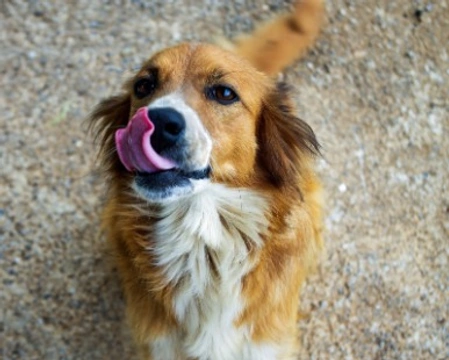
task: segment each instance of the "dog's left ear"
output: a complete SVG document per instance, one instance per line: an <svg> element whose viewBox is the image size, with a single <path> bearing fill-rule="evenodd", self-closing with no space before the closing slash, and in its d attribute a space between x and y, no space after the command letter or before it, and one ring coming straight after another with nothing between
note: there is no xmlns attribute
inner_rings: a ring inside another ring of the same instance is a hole
<svg viewBox="0 0 449 360"><path fill-rule="evenodd" d="M264 101L258 125L258 153L259 163L261 164L266 175L272 184L279 187L285 187L296 186L298 172L300 172L301 160L307 156L320 154L320 146L312 129L307 123L297 117L293 113L293 107L289 98L289 88L284 84L279 84L277 87Z"/></svg>
<svg viewBox="0 0 449 360"><path fill-rule="evenodd" d="M127 93L122 95L111 97L100 102L94 110L89 119L89 127L100 147L99 155L106 170L115 170L123 168L116 154L114 136L117 129L125 127L128 122L130 114L130 97Z"/></svg>

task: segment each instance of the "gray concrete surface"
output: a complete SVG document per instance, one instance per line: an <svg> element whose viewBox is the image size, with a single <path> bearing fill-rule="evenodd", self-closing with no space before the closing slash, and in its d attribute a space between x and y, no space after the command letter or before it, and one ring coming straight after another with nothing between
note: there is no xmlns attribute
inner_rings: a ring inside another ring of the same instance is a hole
<svg viewBox="0 0 449 360"><path fill-rule="evenodd" d="M296 87L299 114L314 127L324 147L324 157L318 163L327 191L326 250L321 265L302 293L304 318L301 322L302 359L449 359L448 249L449 231L449 4L447 0L415 1L336 0L328 3L328 21L318 44L308 56L285 72L285 78ZM100 99L118 92L123 79L156 50L183 40L207 40L223 34L230 36L252 28L256 22L288 7L288 2L271 0L223 1L32 1L4 0L0 3L0 274L0 359L133 359L129 335L123 323L123 304L113 267L109 265L104 240L98 236L98 218L105 186L94 170L95 151L82 125L83 119Z"/></svg>

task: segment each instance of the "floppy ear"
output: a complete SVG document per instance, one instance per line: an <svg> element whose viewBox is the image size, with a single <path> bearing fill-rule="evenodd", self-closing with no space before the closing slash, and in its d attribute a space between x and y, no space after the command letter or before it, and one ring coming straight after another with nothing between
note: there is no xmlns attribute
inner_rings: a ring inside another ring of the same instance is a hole
<svg viewBox="0 0 449 360"><path fill-rule="evenodd" d="M258 127L258 154L259 162L262 166L266 175L272 184L279 187L297 187L297 176L300 171L301 161L307 156L320 154L320 146L312 129L308 124L294 115L292 106L288 96L289 88L284 84L279 84L276 89L264 102Z"/></svg>
<svg viewBox="0 0 449 360"><path fill-rule="evenodd" d="M99 156L105 169L111 171L117 171L122 168L122 166L116 154L116 150L114 137L116 130L117 130L126 126L128 122L130 113L130 97L128 94L124 94L106 99L99 103L92 113L89 119L89 129L94 135L95 141L100 144Z"/></svg>

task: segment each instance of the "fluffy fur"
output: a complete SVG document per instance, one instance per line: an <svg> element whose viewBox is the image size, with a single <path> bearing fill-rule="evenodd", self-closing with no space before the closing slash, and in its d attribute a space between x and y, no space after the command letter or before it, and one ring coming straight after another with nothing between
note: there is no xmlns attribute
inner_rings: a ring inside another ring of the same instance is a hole
<svg viewBox="0 0 449 360"><path fill-rule="evenodd" d="M246 37L239 38L226 49L206 44L183 44L161 51L146 62L138 73L125 84L123 93L101 102L91 116L92 127L100 144L100 155L108 186L108 195L103 217L103 228L116 256L127 304L127 317L143 359L289 359L294 357L298 345L297 316L300 288L321 247L321 187L313 168L313 157L319 153L319 146L311 127L295 116L287 86L277 84L272 76L296 59L312 44L318 34L323 14L322 0L304 0L297 3L292 13L278 18ZM161 103L168 104L179 111L187 118L186 163L189 168L211 166L209 179L190 179L189 186L156 196L135 181L136 174L127 171L119 160L114 143L114 131L126 125L136 110L144 106L151 109ZM238 94L240 100L230 105L222 105L204 95L208 88L221 84L230 85ZM142 99L133 94L133 83L152 72L158 79L154 92ZM202 141L195 140L196 133L201 135Z"/></svg>

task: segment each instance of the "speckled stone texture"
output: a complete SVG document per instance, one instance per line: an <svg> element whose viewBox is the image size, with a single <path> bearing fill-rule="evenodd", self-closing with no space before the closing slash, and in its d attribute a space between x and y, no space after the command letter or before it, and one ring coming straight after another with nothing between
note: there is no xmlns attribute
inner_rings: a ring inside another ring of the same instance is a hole
<svg viewBox="0 0 449 360"><path fill-rule="evenodd" d="M314 127L324 149L318 166L327 190L326 251L319 267L302 292L304 319L300 322L303 359L449 359L449 249L449 1L443 0L429 2L410 0L385 1L365 0L336 0L328 3L328 21L319 42L307 57L290 68L284 76L296 89L299 114ZM118 92L122 81L155 51L183 40L209 40L218 35L234 36L289 6L288 2L271 0L231 1L25 1L5 0L0 3L0 315L0 359L134 359L129 333L123 321L123 300L104 240L99 233L99 216L105 188L94 166L95 150L82 122L100 99Z"/></svg>

